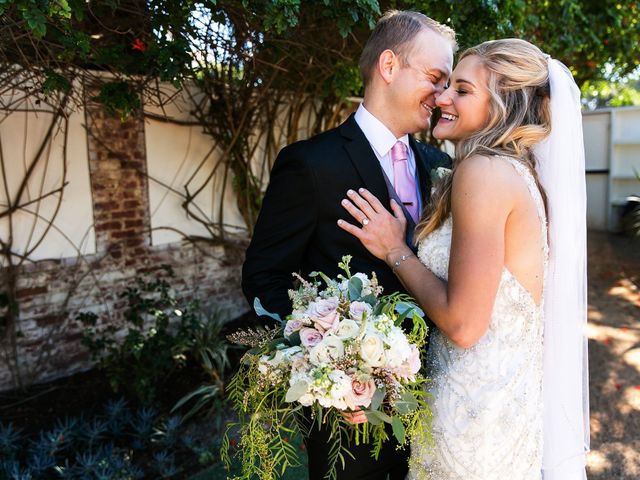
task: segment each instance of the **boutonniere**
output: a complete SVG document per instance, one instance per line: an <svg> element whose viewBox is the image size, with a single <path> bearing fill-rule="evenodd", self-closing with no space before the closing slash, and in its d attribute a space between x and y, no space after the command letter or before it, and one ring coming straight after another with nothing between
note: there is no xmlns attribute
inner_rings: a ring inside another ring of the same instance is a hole
<svg viewBox="0 0 640 480"><path fill-rule="evenodd" d="M438 167L430 170L431 181L434 186L452 173L452 169L444 167Z"/></svg>

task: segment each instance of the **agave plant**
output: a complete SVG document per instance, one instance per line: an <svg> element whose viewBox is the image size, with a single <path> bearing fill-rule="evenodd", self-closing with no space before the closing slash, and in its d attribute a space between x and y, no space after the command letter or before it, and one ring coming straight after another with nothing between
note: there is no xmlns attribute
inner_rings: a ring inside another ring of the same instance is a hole
<svg viewBox="0 0 640 480"><path fill-rule="evenodd" d="M21 430L15 429L11 423L5 425L0 422L0 453L4 459L12 458L15 452L20 448L20 444L23 437Z"/></svg>

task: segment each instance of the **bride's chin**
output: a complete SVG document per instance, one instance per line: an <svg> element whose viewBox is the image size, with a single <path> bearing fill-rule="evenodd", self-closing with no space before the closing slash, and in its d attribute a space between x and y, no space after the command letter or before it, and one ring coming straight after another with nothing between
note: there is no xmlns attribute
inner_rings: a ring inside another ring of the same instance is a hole
<svg viewBox="0 0 640 480"><path fill-rule="evenodd" d="M448 139L445 133L441 132L438 132L438 128L437 126L433 129L432 133L435 138L439 140L448 140Z"/></svg>

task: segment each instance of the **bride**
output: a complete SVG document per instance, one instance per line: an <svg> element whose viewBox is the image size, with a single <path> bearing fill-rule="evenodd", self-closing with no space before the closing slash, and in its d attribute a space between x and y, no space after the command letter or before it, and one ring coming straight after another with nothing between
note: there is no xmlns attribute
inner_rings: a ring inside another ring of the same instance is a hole
<svg viewBox="0 0 640 480"><path fill-rule="evenodd" d="M437 326L427 356L433 402L433 445L412 445L409 478L483 480L512 478L518 480L570 480L586 478L585 457L589 436L586 350L585 183L579 93L568 69L529 43L515 38L481 43L462 54L447 89L436 101L443 114L433 132L436 138L454 141L456 149L453 172L439 186L416 229L417 256L404 242L405 215L402 207L392 201L392 215L369 191L349 191L343 205L362 226L358 227L340 219L339 226L359 238L371 253L388 264Z"/></svg>

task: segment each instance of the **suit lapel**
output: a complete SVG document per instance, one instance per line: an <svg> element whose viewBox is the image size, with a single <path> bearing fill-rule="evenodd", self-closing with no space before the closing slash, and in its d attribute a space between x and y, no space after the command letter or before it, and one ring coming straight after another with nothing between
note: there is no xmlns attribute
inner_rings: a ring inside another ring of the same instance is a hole
<svg viewBox="0 0 640 480"><path fill-rule="evenodd" d="M390 200L382 169L377 158L364 134L356 123L353 113L340 127L340 131L343 136L349 140L344 146L345 150L367 189L380 200L382 204L388 207Z"/></svg>
<svg viewBox="0 0 640 480"><path fill-rule="evenodd" d="M421 196L423 209L429 199L432 184L429 171L429 163L422 149L418 148L417 143L414 138L410 135L409 140L410 145L414 153L414 157L416 161L416 168L418 179L418 186Z"/></svg>

